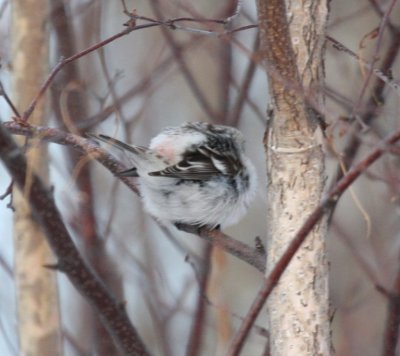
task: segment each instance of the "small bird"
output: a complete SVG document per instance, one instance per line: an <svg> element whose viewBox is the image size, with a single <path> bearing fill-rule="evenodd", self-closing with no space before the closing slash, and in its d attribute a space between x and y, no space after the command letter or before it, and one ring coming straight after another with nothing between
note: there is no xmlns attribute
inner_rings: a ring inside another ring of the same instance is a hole
<svg viewBox="0 0 400 356"><path fill-rule="evenodd" d="M145 210L162 223L185 224L211 228L224 227L237 223L246 212L255 194L257 182L256 172L253 165L244 153L244 139L242 133L233 127L198 122L196 123L186 123L178 127L168 127L152 139L148 147L130 145L105 135L88 135L94 138L112 145L124 151L127 151L135 167L115 174L124 177L138 177L139 187Z"/></svg>

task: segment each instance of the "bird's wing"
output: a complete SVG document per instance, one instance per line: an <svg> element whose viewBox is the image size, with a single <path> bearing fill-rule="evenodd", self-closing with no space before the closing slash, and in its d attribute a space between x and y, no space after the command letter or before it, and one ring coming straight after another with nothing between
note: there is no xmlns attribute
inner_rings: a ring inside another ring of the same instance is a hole
<svg viewBox="0 0 400 356"><path fill-rule="evenodd" d="M218 175L233 176L240 170L241 165L237 157L236 157L230 152L221 153L205 145L200 147L195 151L186 154L181 161L162 170L148 173L150 176L154 176L175 178L191 180L207 180Z"/></svg>

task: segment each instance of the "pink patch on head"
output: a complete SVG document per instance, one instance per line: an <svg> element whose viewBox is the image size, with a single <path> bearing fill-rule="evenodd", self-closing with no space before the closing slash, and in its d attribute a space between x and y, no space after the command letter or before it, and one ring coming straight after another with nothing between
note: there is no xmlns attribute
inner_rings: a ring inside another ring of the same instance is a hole
<svg viewBox="0 0 400 356"><path fill-rule="evenodd" d="M177 159L176 154L176 148L173 141L171 140L164 140L163 142L153 148L154 151L158 154L172 163L175 163L176 159Z"/></svg>

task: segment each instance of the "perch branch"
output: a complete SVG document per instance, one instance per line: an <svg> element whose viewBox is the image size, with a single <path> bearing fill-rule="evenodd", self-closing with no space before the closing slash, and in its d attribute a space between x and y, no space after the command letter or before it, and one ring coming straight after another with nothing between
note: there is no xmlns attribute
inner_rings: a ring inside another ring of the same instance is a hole
<svg viewBox="0 0 400 356"><path fill-rule="evenodd" d="M148 355L142 340L126 314L123 302L117 300L108 290L101 280L96 277L82 259L72 240L57 208L51 193L37 176L33 174L31 188L26 197L32 209L33 215L44 229L47 240L58 260L55 265L58 270L65 273L74 285L97 311L107 329L113 337L116 344L125 355ZM27 170L27 162L20 148L16 145L8 131L4 126L0 124L0 157L13 178L14 182L20 189L24 189Z"/></svg>
<svg viewBox="0 0 400 356"><path fill-rule="evenodd" d="M84 138L55 128L42 127L10 121L1 124L13 134L23 135L30 138L35 137L51 142L72 147L83 153L91 156L113 173L118 173L128 168L120 163L110 154L93 141ZM180 229L187 232L192 233L211 243L220 247L231 254L254 267L261 272L265 272L265 256L249 246L228 236L217 230L198 229L198 227L186 225L181 225ZM119 177L124 184L135 193L139 194L137 187L131 178L127 177Z"/></svg>

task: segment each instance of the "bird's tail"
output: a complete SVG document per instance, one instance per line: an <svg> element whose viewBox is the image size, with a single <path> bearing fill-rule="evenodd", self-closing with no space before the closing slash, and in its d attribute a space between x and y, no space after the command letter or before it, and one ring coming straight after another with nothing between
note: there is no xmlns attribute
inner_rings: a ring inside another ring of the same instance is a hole
<svg viewBox="0 0 400 356"><path fill-rule="evenodd" d="M139 164L148 160L149 149L145 147L141 146L136 146L127 144L121 141L106 135L90 133L86 133L86 136L95 139L96 141L100 141L110 145L122 151L126 151L132 153L133 153L132 159L135 163L135 165ZM116 176L125 177L137 177L138 175L136 167L123 171L117 173Z"/></svg>
<svg viewBox="0 0 400 356"><path fill-rule="evenodd" d="M119 149L125 151L123 150L128 151L140 156L142 156L147 153L148 149L148 148L141 146L135 146L127 144L121 141L106 135L100 134L86 133L86 136L106 143L111 145Z"/></svg>

